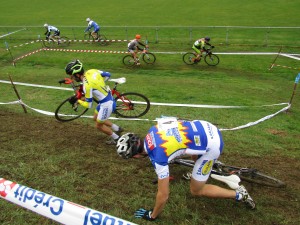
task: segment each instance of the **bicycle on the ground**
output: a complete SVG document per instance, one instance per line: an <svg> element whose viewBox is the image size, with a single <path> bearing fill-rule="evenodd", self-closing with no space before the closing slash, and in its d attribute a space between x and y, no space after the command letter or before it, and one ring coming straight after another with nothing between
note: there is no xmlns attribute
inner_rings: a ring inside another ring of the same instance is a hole
<svg viewBox="0 0 300 225"><path fill-rule="evenodd" d="M123 57L123 64L127 66L133 66L138 64L136 63L138 62L144 61L147 64L154 64L156 60L156 56L152 53L148 52L148 48L144 48L142 51L138 51L137 53L137 62L136 62L131 54Z"/></svg>
<svg viewBox="0 0 300 225"><path fill-rule="evenodd" d="M64 36L58 36L50 35L48 39L42 41L43 45L48 48L61 47L66 47L70 45L70 41L68 37Z"/></svg>
<svg viewBox="0 0 300 225"><path fill-rule="evenodd" d="M150 107L150 103L149 99L145 96L139 93L131 92L122 93L117 90L117 85L127 82L125 78L117 78L108 80L114 82L114 86L111 91L113 96L116 103L116 108L114 112L117 116L124 118L136 118L140 117L144 115L149 111ZM74 95L66 99L59 105L55 111L55 118L61 122L65 122L74 120L80 117L88 111L88 108L85 108L78 103L71 104L70 102ZM78 91L83 91L79 88L83 86L81 83L77 85L70 78L66 78L58 82L61 84L67 84L71 85L74 91L75 95L76 95ZM95 98L94 100L98 105L98 102Z"/></svg>
<svg viewBox="0 0 300 225"><path fill-rule="evenodd" d="M98 33L97 31L96 36L96 37L93 36L91 31L87 32L86 32L84 36L84 40L85 40L105 46L109 44L109 42L107 40L106 36Z"/></svg>
<svg viewBox="0 0 300 225"><path fill-rule="evenodd" d="M200 63L202 58L204 58L204 61L210 66L214 66L218 65L220 61L218 56L216 54L212 53L212 48L210 48L206 50L204 54L206 54L199 59L197 59L197 54L192 52L188 52L183 55L183 60L187 65L191 65Z"/></svg>
<svg viewBox="0 0 300 225"><path fill-rule="evenodd" d="M213 166L211 173L211 177L215 179L223 182L229 185L233 185L232 189L236 189L234 185L240 181L240 180L248 182L262 185L272 187L277 187L279 188L287 186L283 181L268 175L254 168L242 167L233 166L227 165L219 161L216 161ZM169 163L183 165L189 167L194 167L194 161L190 159L180 158L176 158Z"/></svg>

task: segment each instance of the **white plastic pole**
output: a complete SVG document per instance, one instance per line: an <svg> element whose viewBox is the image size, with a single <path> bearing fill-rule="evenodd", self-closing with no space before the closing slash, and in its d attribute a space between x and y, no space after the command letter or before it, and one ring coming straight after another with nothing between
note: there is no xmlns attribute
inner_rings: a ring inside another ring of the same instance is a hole
<svg viewBox="0 0 300 225"><path fill-rule="evenodd" d="M42 192L19 184L11 181L0 178L0 197L6 200L18 205L63 224L78 225L134 225L134 223L94 210L65 200Z"/></svg>

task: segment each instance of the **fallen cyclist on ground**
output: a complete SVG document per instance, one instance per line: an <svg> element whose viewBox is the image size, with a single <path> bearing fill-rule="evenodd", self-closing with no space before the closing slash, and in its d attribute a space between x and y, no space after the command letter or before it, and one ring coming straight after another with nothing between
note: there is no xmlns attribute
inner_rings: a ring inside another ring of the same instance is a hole
<svg viewBox="0 0 300 225"><path fill-rule="evenodd" d="M199 120L189 121L179 121L175 118L163 118L158 120L157 125L151 127L143 142L138 135L132 133L128 133L121 136L117 143L117 153L121 156L126 159L133 157L139 154L147 154L153 165L158 178L158 190L156 196L155 206L149 209L140 208L135 213L135 217L145 219L153 222L163 210L169 197L169 162L175 158L182 155L191 155L195 160L195 164L190 181L190 191L193 196L203 196L213 198L230 198L245 203L250 209L255 209L256 205L244 186L240 186L235 190L223 188L216 185L206 183L210 175L214 163L219 157L223 149L223 140L220 131L212 124L206 121Z"/></svg>

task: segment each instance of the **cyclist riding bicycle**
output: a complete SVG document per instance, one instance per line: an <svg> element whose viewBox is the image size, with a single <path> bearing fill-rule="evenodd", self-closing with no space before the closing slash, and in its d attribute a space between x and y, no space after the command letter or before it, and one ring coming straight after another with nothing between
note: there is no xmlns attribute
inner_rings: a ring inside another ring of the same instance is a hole
<svg viewBox="0 0 300 225"><path fill-rule="evenodd" d="M210 37L204 37L206 38L201 38L195 41L192 47L192 48L196 53L197 57L195 58L195 62L199 62L201 60L202 54L203 52L207 52L207 49L204 47L207 45L212 47L210 48L214 48L214 46L213 46L209 43L210 39Z"/></svg>
<svg viewBox="0 0 300 225"><path fill-rule="evenodd" d="M143 142L137 134L129 133L122 135L118 141L116 148L119 155L126 159L134 156L138 154L147 154L151 161L158 178L158 187L155 204L153 210L147 210L143 208L138 209L135 213L135 217L152 221L156 219L163 210L169 197L169 180L170 172L168 163L175 158L182 155L190 155L195 159L195 163L190 181L190 191L193 196L204 196L212 198L229 198L244 202L252 209L255 209L255 204L244 186L240 186L235 190L226 189L212 184L206 184L211 172L213 164L218 158L222 152L223 148L223 142L221 133L214 125L206 121L199 120L189 121L179 121L175 118L160 118L156 125L150 128Z"/></svg>
<svg viewBox="0 0 300 225"><path fill-rule="evenodd" d="M77 96L75 96L69 101L72 105L79 104L86 108L92 108L93 98L94 98L99 102L95 109L94 116L93 118L96 123L96 128L101 132L109 136L110 136L110 140L106 141L106 144L116 144L123 129L117 125L108 120L109 117L116 107L115 102L109 87L105 83L111 76L111 73L95 69L91 69L84 72L83 64L78 60L74 60L67 64L65 68L66 73L71 76L71 78L78 82L83 82L82 86L83 94L81 91L77 92Z"/></svg>
<svg viewBox="0 0 300 225"><path fill-rule="evenodd" d="M94 21L89 18L88 19L87 17L86 22L88 22L88 25L84 32L88 32L91 28L93 28L93 32L92 30L91 34L93 36L94 40L98 40L99 36L98 33L100 30L100 26Z"/></svg>
<svg viewBox="0 0 300 225"><path fill-rule="evenodd" d="M143 48L140 48L139 45L144 46L142 47L148 48L148 45L146 45L141 42L140 43L141 35L137 34L136 33L135 39L131 40L128 44L128 52L130 52L134 59L136 65L140 65L140 63L137 57L137 52L139 51L143 51Z"/></svg>
<svg viewBox="0 0 300 225"><path fill-rule="evenodd" d="M46 40L49 40L49 38L51 34L52 31L53 33L53 38L59 39L60 33L59 29L46 23L45 25L44 23L44 27L46 28L45 36L46 34Z"/></svg>

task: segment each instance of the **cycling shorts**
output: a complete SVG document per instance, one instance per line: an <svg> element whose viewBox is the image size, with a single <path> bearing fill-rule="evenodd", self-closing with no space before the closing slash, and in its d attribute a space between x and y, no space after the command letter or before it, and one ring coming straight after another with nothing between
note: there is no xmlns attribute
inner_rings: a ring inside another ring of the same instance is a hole
<svg viewBox="0 0 300 225"><path fill-rule="evenodd" d="M194 45L193 45L192 49L198 54L201 54L202 51L199 49L201 49L199 45L199 47Z"/></svg>
<svg viewBox="0 0 300 225"><path fill-rule="evenodd" d="M95 112L97 115L97 122L102 123L107 120L115 109L115 102L114 100L110 100L103 103L99 104L98 104L95 110Z"/></svg>

